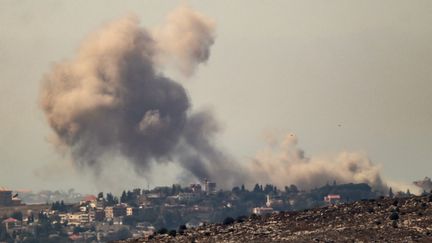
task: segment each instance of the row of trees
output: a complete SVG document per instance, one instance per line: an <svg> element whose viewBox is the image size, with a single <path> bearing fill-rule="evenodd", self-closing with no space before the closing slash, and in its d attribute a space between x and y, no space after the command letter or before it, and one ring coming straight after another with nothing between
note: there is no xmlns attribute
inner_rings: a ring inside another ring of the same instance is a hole
<svg viewBox="0 0 432 243"><path fill-rule="evenodd" d="M104 197L103 192L100 192L98 195L98 200L105 200L106 205L109 206L113 206L119 203L119 201L118 197L115 196L111 193L107 193L106 197Z"/></svg>
<svg viewBox="0 0 432 243"><path fill-rule="evenodd" d="M57 201L52 203L51 208L53 210L58 210L60 212L67 212L67 211L69 207L65 205L63 200L59 201L61 202Z"/></svg>
<svg viewBox="0 0 432 243"><path fill-rule="evenodd" d="M267 184L264 186L257 183L252 190L252 192L257 193L264 193L268 194L272 193L276 193L278 192L278 188L275 186L271 184ZM287 186L286 185L284 189L286 193L298 193L299 191L297 187L298 186L291 184L293 185ZM249 192L245 187L244 185L240 185L242 186L240 187L237 186L232 188L232 192L237 193L245 192Z"/></svg>
<svg viewBox="0 0 432 243"><path fill-rule="evenodd" d="M124 190L119 198L115 196L111 193L107 193L105 198L103 192L98 193L98 199L104 199L109 207L110 206L121 203L135 204L138 197L141 193L141 189L133 189L132 191L128 190ZM246 189L244 184L240 186L233 187L231 192L238 193L245 192L264 193L269 194L278 192L278 188L271 184L261 185L257 183L250 192L248 189ZM176 195L181 192L189 192L192 190L188 187L184 188L177 184L174 184L170 187L159 187L152 190L152 192L159 193L169 196ZM284 192L289 193L298 193L299 191L296 185L291 185L286 187L285 185Z"/></svg>
<svg viewBox="0 0 432 243"><path fill-rule="evenodd" d="M106 197L105 198L103 192L100 192L98 195L98 200L105 200L107 206L112 206L118 204L119 202L122 203L127 203L131 205L136 204L136 200L138 196L136 192L134 191L126 191L124 190L121 195L120 198L120 199L112 194L113 193L107 193Z"/></svg>

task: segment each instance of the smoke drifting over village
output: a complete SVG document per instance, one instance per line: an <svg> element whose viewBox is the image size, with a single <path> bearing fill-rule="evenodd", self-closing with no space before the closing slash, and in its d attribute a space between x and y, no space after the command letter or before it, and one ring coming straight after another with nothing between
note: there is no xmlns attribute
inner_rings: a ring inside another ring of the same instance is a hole
<svg viewBox="0 0 432 243"><path fill-rule="evenodd" d="M378 190L385 187L381 179L378 168L365 156L355 153L342 153L329 160L305 157L302 151L296 147L297 137L288 135L276 148L269 148L257 154L256 158L246 163L239 163L227 153L214 145L214 137L219 133L219 125L208 110L194 111L186 90L181 84L165 76L161 71L166 66L175 66L186 76L192 76L198 65L206 62L210 56L210 49L215 39L215 25L212 20L187 7L181 7L169 15L164 25L150 30L143 28L136 16L128 16L109 23L86 38L81 45L74 58L56 63L44 77L40 97L40 103L55 137L52 142L61 150L71 157L78 169L91 168L96 172L103 168L103 163L113 155L119 155L127 159L134 167L137 173L144 176L151 171L153 163L177 163L196 179L209 178L224 187L257 182L274 184L280 186L294 183L305 189L331 182L366 182Z"/></svg>
<svg viewBox="0 0 432 243"><path fill-rule="evenodd" d="M333 156L319 158L315 157L307 158L302 150L297 147L298 139L295 134L289 133L281 141L276 138L272 138L267 148L259 151L251 163L250 167L253 174L262 181L270 181L275 184L281 186L291 183L299 185L304 189L310 189L336 181L338 183L367 183L376 190L385 191L386 187L381 178L379 170L379 166L374 165L366 155L354 152L342 152Z"/></svg>

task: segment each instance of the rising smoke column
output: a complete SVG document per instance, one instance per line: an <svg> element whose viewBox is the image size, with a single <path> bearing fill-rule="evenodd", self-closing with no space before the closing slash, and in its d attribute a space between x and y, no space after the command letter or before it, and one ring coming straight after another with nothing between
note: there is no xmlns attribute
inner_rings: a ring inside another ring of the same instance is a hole
<svg viewBox="0 0 432 243"><path fill-rule="evenodd" d="M251 172L257 179L263 183L273 183L280 187L291 184L297 185L304 189L310 189L324 185L336 181L339 183L367 183L375 190L385 192L387 187L381 179L379 166L374 165L366 155L355 152L342 152L336 155L324 158L314 157L308 158L304 156L304 151L298 148L298 140L295 134L289 133L282 140L278 140L273 137L270 139L268 147L258 152L249 164L249 168Z"/></svg>
<svg viewBox="0 0 432 243"><path fill-rule="evenodd" d="M73 58L58 63L44 76L40 96L40 103L48 122L54 133L53 141L58 148L70 155L76 168L91 168L97 173L103 166L103 162L114 155L120 155L133 165L137 173L144 175L150 171L151 163L178 163L189 174L199 179L207 178L224 187L243 184L264 183L272 183L281 187L294 183L305 189L316 187L335 180L339 182L366 182L377 188L383 187L378 169L365 156L355 153L342 153L331 161L314 158L305 158L302 151L296 147L297 142L294 136L288 136L276 150L271 148L261 151L254 160L244 165L239 164L228 154L216 147L213 142L220 129L218 124L209 110L193 111L186 91L181 84L170 79L160 72L164 66L173 64L186 76L192 75L199 64L206 62L210 55L210 49L214 42L214 23L206 17L186 7L181 7L169 15L163 25L150 30L140 27L137 16L127 16L106 25L86 38Z"/></svg>
<svg viewBox="0 0 432 243"><path fill-rule="evenodd" d="M151 163L177 162L194 176L201 179L205 177L223 182L232 182L232 178L243 178L234 168L228 166L229 161L227 156L212 144L212 138L217 129L217 124L209 111L192 112L189 98L183 86L158 72L161 65L172 56L179 65L180 71L187 75L192 75L197 65L208 60L210 53L210 48L214 42L214 23L206 17L186 7L181 7L169 15L164 25L152 31L141 28L137 16L127 16L106 25L83 41L75 57L58 63L44 76L40 97L40 104L51 127L54 132L56 145L70 154L77 168L90 167L96 172L103 166L103 158L109 158L110 154L121 155L134 165L138 173L145 174L149 169Z"/></svg>

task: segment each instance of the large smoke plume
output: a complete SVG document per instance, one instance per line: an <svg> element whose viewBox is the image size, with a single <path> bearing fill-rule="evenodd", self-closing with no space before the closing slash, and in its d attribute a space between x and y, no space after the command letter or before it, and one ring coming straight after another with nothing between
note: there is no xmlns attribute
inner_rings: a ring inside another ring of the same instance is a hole
<svg viewBox="0 0 432 243"><path fill-rule="evenodd" d="M120 154L134 165L138 173L148 172L151 163L177 161L197 178L209 177L230 183L238 183L241 178L234 168L226 166L230 159L212 144L212 136L219 128L209 111L192 112L188 94L182 85L157 72L162 62L172 56L182 72L190 76L198 64L205 62L209 58L210 48L214 41L214 26L212 21L187 7L181 7L168 16L166 24L152 32L141 27L136 16L128 16L108 24L88 37L81 45L74 59L57 63L44 78L41 93L41 104L50 125L55 133L57 145L67 150L78 167L91 167L98 171L102 166L102 159L110 154Z"/></svg>
<svg viewBox="0 0 432 243"><path fill-rule="evenodd" d="M55 135L54 143L69 154L77 168L93 168L96 173L103 167L104 161L119 155L131 163L139 174L145 175L154 163L177 163L188 173L198 179L208 178L226 187L243 183L250 184L255 182L273 183L279 186L295 183L304 188L319 186L329 181L348 182L367 182L377 188L383 187L378 170L367 158L358 154L343 153L333 161L305 158L300 150L296 148L296 139L290 135L280 146L278 150L269 149L257 155L256 159L243 166L213 144L214 138L220 127L208 110L192 111L189 97L181 84L162 75L163 66L174 64L184 75L192 75L198 65L207 61L210 55L210 48L214 42L214 23L206 17L186 7L181 7L169 15L164 25L150 30L141 27L138 18L134 16L127 16L106 25L86 38L79 48L75 57L58 63L44 76L40 97L41 106Z"/></svg>

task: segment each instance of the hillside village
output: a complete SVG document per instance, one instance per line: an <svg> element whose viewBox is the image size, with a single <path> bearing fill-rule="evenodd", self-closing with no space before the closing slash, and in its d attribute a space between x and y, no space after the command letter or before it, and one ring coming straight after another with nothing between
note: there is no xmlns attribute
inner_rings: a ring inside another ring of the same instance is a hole
<svg viewBox="0 0 432 243"><path fill-rule="evenodd" d="M203 242L424 242L432 242L432 194L426 193L421 196L412 196L400 198L382 197L375 199L365 199L351 203L330 205L312 209L293 212L279 212L264 216L252 215L248 218L226 221L220 224L207 224L196 228L180 230L176 233L171 233L162 232L147 238L130 239L118 243L161 242L194 242L198 243Z"/></svg>
<svg viewBox="0 0 432 243"><path fill-rule="evenodd" d="M39 205L39 209L33 205L17 205L19 199L17 194L13 195L12 191L4 190L0 193L3 203L11 204L1 208L10 210L8 214L3 215L0 231L0 241L15 242L105 242L130 238L147 238L158 232L175 232L180 228L186 229L193 228L210 223L219 223L231 218L243 219L252 214L260 216L268 215L278 211L297 211L306 209L351 202L363 199L372 199L385 194L381 192L374 192L368 184L345 184L329 183L321 187L306 191L298 189L296 185L291 185L281 189L269 184L265 185L257 184L249 190L244 185L227 190L218 190L216 183L205 180L202 184L192 184L185 187L175 184L169 187L156 187L150 190L134 189L129 191L125 191L118 197L110 193L84 196L79 203L70 204L63 201L57 201L50 204ZM391 197L405 197L410 195L409 191L394 193L390 190Z"/></svg>

